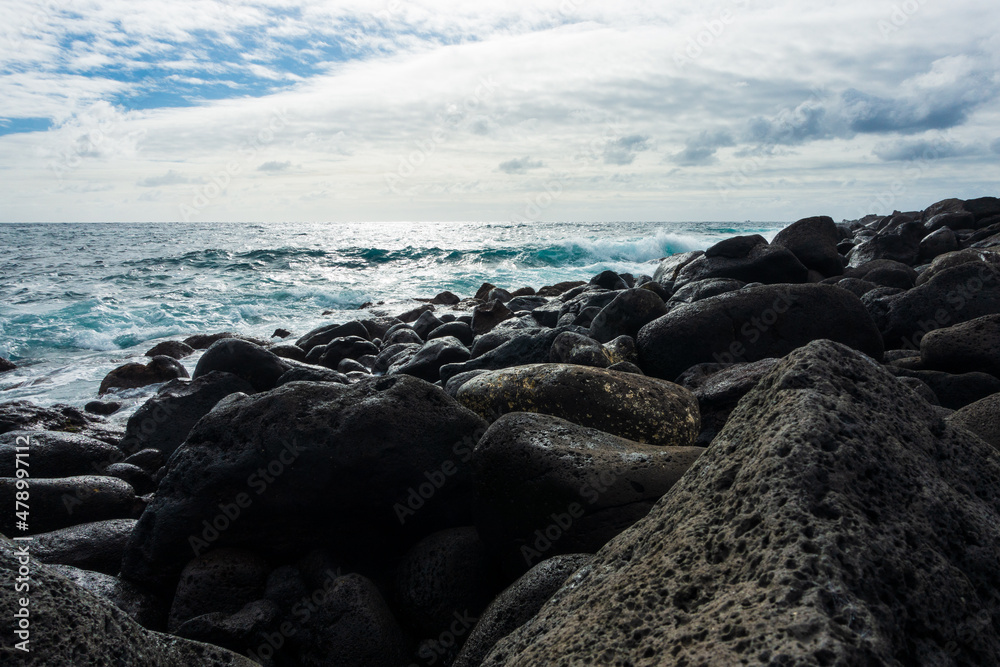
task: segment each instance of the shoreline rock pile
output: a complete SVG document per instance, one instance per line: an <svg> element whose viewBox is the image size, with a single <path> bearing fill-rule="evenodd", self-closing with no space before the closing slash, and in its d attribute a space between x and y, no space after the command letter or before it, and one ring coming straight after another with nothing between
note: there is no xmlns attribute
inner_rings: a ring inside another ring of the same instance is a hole
<svg viewBox="0 0 1000 667"><path fill-rule="evenodd" d="M4 513L0 531L9 538L31 534L32 652L26 661L6 635L0 653L28 664L297 665L782 664L1000 664L1000 428L1000 199L941 201L925 210L836 224L828 216L800 219L768 242L759 235L729 238L708 249L665 258L650 276L601 273L588 282L509 290L487 283L468 300L446 292L395 318L376 310L293 337L281 329L274 344L223 332L163 343L106 377L100 392L165 382L121 429L71 407L0 403L0 504L15 505L17 447L30 441L30 530ZM13 579L21 544L0 538L0 568ZM5 585L0 605L12 618L20 601ZM205 349L192 369L183 359Z"/></svg>

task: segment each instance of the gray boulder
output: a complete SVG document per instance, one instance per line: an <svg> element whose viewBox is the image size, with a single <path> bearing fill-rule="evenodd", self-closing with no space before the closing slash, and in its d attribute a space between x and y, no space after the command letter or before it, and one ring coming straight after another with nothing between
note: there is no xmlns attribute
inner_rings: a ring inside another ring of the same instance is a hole
<svg viewBox="0 0 1000 667"><path fill-rule="evenodd" d="M122 575L153 587L168 588L190 556L223 546L249 549L278 557L332 544L346 556L365 560L390 558L404 544L433 531L472 523L470 473L462 464L487 425L437 387L407 375L382 378L368 378L351 385L324 383L291 383L267 393L225 401L197 424L185 443L168 461L165 477L134 531L123 562Z"/></svg>
<svg viewBox="0 0 1000 667"><path fill-rule="evenodd" d="M130 535L136 523L136 519L114 519L77 525L34 536L31 553L42 562L49 564L60 564L115 575L119 572L122 558Z"/></svg>
<svg viewBox="0 0 1000 667"><path fill-rule="evenodd" d="M880 335L862 302L850 292L831 285L811 284L750 287L675 308L668 314L644 326L638 337L639 365L648 375L673 380L690 367L704 362L737 363L783 356L813 340L828 338L854 347L877 359L881 359L883 351Z"/></svg>
<svg viewBox="0 0 1000 667"><path fill-rule="evenodd" d="M124 455L118 447L96 439L73 433L48 431L32 431L18 430L0 434L0 477L14 477L16 473L18 447L28 454L19 459L25 464L24 468L34 478L53 478L92 474L102 474L110 464L124 460Z"/></svg>
<svg viewBox="0 0 1000 667"><path fill-rule="evenodd" d="M247 381L257 391L266 391L275 387L280 376L292 367L290 362L253 343L239 339L227 338L213 343L198 361L192 377L197 379L213 371L221 371L231 373Z"/></svg>
<svg viewBox="0 0 1000 667"><path fill-rule="evenodd" d="M103 395L114 389L125 389L136 388L164 382L177 378L188 378L189 374L182 364L172 357L162 355L151 358L148 363L142 363L132 362L116 368L106 375L99 388L99 395Z"/></svg>
<svg viewBox="0 0 1000 667"><path fill-rule="evenodd" d="M114 519L133 518L139 506L133 487L121 480L113 477L91 475L60 478L31 478L30 483L30 518L28 522L31 533L43 533L80 524ZM24 535L24 531L15 529L16 518L14 512L17 489L17 480L13 478L0 478L0 503L12 510L0 513L0 532L6 535Z"/></svg>
<svg viewBox="0 0 1000 667"><path fill-rule="evenodd" d="M512 412L500 418L488 430L473 453L472 463L476 487L476 524L481 537L509 574L517 576L550 555L595 551L612 538L647 514L655 502L679 480L702 452L703 448L644 445L547 415Z"/></svg>
<svg viewBox="0 0 1000 667"><path fill-rule="evenodd" d="M577 664L605 654L624 664L652 664L667 655L672 664L997 664L1000 660L1000 632L993 620L1000 615L1000 572L995 564L1000 545L1000 453L984 442L946 424L926 403L869 359L842 345L820 340L792 353L745 397L711 447L644 519L604 547L585 571L562 587L534 618L496 645L482 665Z"/></svg>
<svg viewBox="0 0 1000 667"><path fill-rule="evenodd" d="M920 353L924 368L957 373L980 371L1000 377L1000 313L978 318L949 327L935 330L926 334L920 341Z"/></svg>
<svg viewBox="0 0 1000 667"><path fill-rule="evenodd" d="M533 364L480 374L462 385L457 394L458 401L489 421L493 421L510 412L532 412L550 415L641 443L664 446L686 446L691 444L700 430L700 419L696 398L684 388L663 380L598 368L563 364Z"/></svg>
<svg viewBox="0 0 1000 667"><path fill-rule="evenodd" d="M638 288L623 290L609 303L601 309L590 325L590 336L601 343L606 343L621 335L635 337L642 326L667 313L668 309L661 298L650 290Z"/></svg>
<svg viewBox="0 0 1000 667"><path fill-rule="evenodd" d="M160 388L156 395L145 402L128 420L123 446L129 451L136 452L146 449L157 449L167 458L183 443L194 424L210 411L222 399L234 393L254 393L254 387L246 380L229 372L213 371L199 376L190 382L172 381Z"/></svg>
<svg viewBox="0 0 1000 667"><path fill-rule="evenodd" d="M996 393L969 404L954 412L947 420L951 425L966 429L1000 450L1000 393Z"/></svg>
<svg viewBox="0 0 1000 667"><path fill-rule="evenodd" d="M808 269L816 271L826 277L843 274L843 261L837 249L837 245L841 239L835 222L829 216L817 216L800 220L778 232L770 245L788 249Z"/></svg>

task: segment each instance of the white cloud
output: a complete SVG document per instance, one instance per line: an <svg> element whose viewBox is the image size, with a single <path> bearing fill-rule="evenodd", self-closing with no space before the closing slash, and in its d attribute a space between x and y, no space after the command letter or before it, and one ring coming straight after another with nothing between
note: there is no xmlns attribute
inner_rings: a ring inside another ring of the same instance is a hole
<svg viewBox="0 0 1000 667"><path fill-rule="evenodd" d="M996 186L997 168L969 146L988 146L1000 133L1000 115L991 110L1000 91L998 14L970 0L939 6L928 2L885 40L877 25L892 8L863 2L792 4L791 0L608 4L578 0L430 2L267 0L236 4L214 0L75 0L72 12L43 10L27 0L6 0L13 20L5 35L31 28L17 48L0 48L0 118L52 118L49 132L0 136L0 191L8 219L51 219L70 209L89 219L177 219L194 186L227 179L225 191L200 212L204 219L329 219L329 201L338 200L337 215L357 219L458 219L486 215L506 220L556 177L563 194L545 215L555 218L714 218L788 218L817 213L847 215L900 178L899 163L939 133L955 159L938 160L907 184L907 197L926 199ZM674 56L708 30L698 55L679 68ZM99 202L81 195L83 187L108 188ZM725 10L733 19L713 31ZM149 70L150 78L138 81L132 73Z"/></svg>

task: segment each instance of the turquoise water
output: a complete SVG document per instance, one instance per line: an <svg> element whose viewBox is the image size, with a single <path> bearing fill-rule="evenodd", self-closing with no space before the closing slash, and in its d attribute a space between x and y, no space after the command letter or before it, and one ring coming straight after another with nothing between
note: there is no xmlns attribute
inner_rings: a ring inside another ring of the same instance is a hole
<svg viewBox="0 0 1000 667"><path fill-rule="evenodd" d="M651 275L661 257L704 247L733 234L761 233L770 239L785 223L623 223L389 223L323 224L319 223L69 224L0 225L0 353L22 368L0 376L0 400L27 398L44 405L61 401L79 405L96 397L98 384L108 371L163 339L226 330L267 338L279 326L298 335L320 324L354 318L363 303L385 301L375 311L393 315L413 307L412 297L430 297L444 290L470 297L484 280L509 288L588 278L605 269ZM150 388L124 395L132 404L153 392ZM191 371L198 357L183 360Z"/></svg>

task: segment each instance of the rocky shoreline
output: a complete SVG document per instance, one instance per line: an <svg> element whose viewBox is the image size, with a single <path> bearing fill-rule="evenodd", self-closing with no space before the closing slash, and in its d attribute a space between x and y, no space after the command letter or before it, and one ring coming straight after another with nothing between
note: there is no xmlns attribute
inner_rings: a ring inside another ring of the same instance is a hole
<svg viewBox="0 0 1000 667"><path fill-rule="evenodd" d="M11 401L0 407L0 566L5 573L0 605L7 620L0 650L5 665L430 665L1000 664L1000 199L986 197L842 223L823 216L799 220L772 239L746 235L663 260L650 276L601 273L588 282L515 289L486 284L468 299L445 292L393 317L371 308L294 338L282 329L268 342L222 332L161 343L146 353L150 360L114 369L87 410ZM116 390L163 384L120 430L109 424ZM31 514L10 512L23 498ZM183 360L204 349L193 368Z"/></svg>

